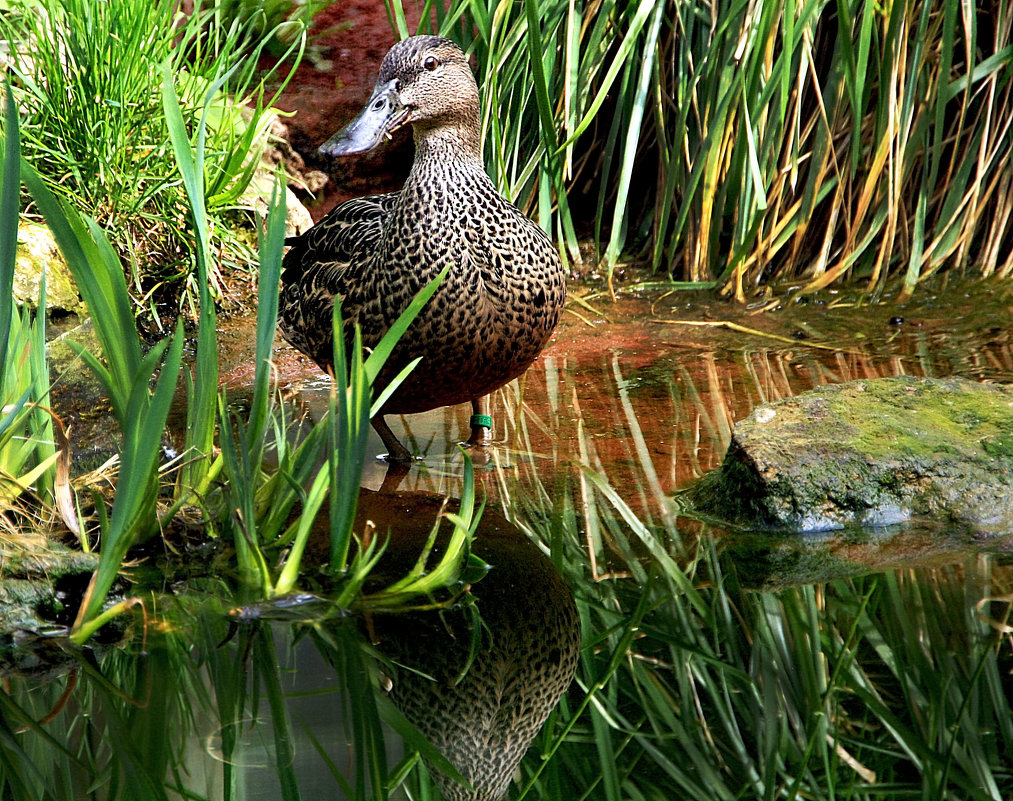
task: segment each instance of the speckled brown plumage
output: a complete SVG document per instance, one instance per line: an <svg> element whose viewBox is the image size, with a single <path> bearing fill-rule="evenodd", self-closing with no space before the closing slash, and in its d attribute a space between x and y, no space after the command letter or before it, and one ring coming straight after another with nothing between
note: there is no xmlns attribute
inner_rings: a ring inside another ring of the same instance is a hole
<svg viewBox="0 0 1013 801"><path fill-rule="evenodd" d="M445 801L500 801L506 798L518 764L572 680L577 667L580 648L580 620L573 596L549 558L495 508L485 507L475 535L474 552L493 566L490 572L470 589L481 617L481 624L459 608L373 616L369 627L378 651L389 659L390 697L405 716L450 762L471 785L471 790L430 766ZM443 497L418 493L364 495L360 503L382 531L396 508L399 522L390 526L391 538L375 577L401 577L413 564L443 508ZM444 522L437 547L444 543L451 527ZM480 633L481 645L471 654L472 635Z"/></svg>
<svg viewBox="0 0 1013 801"><path fill-rule="evenodd" d="M374 99L382 86L393 87L400 114L394 125L413 124L416 152L412 170L401 192L360 198L340 205L296 241L284 260L280 314L283 335L326 370L332 366L331 312L335 297L341 297L346 342L356 322L361 328L365 347L374 346L413 297L448 264L448 277L398 346L378 380L381 387L416 356L424 360L385 405L383 413L413 413L481 398L524 372L550 338L565 299L564 271L557 251L542 230L499 194L485 171L481 153L478 90L464 53L448 39L419 35L395 45L383 60Z"/></svg>

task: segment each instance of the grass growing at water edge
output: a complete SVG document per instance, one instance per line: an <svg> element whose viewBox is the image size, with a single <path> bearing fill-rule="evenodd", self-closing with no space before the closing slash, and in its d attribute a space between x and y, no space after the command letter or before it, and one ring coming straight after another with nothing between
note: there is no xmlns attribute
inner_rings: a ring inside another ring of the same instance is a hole
<svg viewBox="0 0 1013 801"><path fill-rule="evenodd" d="M353 520L369 422L397 383L372 396L373 382L397 341L439 285L442 275L417 296L366 359L358 342L346 357L340 318L335 318L337 381L328 414L301 443L289 447L284 415L274 407L269 389L270 359L276 325L278 284L284 241L284 193L276 190L261 248L262 273L254 402L246 421L237 419L217 392L217 355L214 308L206 291L198 325L195 374L188 378L189 409L184 453L174 468L177 479L169 495L164 491L162 437L182 362L182 327L146 351L135 327L126 284L118 258L100 226L51 193L37 172L25 161L19 161L16 106L7 102L5 171L21 177L50 226L92 315L103 357L78 350L109 396L122 437L119 474L111 511L98 493L93 493L101 544L100 563L77 615L73 637L82 642L110 617L101 609L131 547L165 529L182 505L200 503L206 511L209 536L219 532L235 543L239 571L253 597L273 597L291 592L298 585L302 553L323 502L330 498L331 574L341 582L334 601L344 608L357 598L379 552L377 540L369 547L353 548ZM426 576L412 574L386 590L383 602L393 605L452 581L466 558L474 504L464 506L457 522L461 534ZM193 220L203 222L202 185L203 124L197 128L194 146L187 137L167 73L162 90L174 146L193 205ZM27 477L41 487L54 485L57 458L51 441L35 435L18 448L40 450L41 461ZM40 338L28 366L37 369L15 412L40 413L26 402L33 389L44 397L49 382ZM0 245L10 255L17 214L6 218ZM264 464L265 442L271 429L279 468L270 471ZM204 221L196 263L207 265L207 229ZM6 184L2 204L15 205L18 179ZM222 432L221 455L214 457L211 437L217 426ZM14 263L9 258L0 277L8 280ZM82 547L91 548L90 532L81 532ZM221 487L210 482L221 472L226 480ZM12 429L13 416L4 421L5 429ZM116 605L113 614L133 602ZM276 565L281 550L288 554ZM14 454L8 446L0 455Z"/></svg>
<svg viewBox="0 0 1013 801"><path fill-rule="evenodd" d="M639 253L672 279L718 285L741 300L766 285L803 281L806 293L843 279L860 281L875 294L891 276L901 279L905 297L926 277L947 268L985 275L1013 275L1013 9L986 3L955 4L932 0L893 3L886 8L860 0L709 4L651 2L578 4L546 0L491 6L478 0L424 5L421 26L456 39L476 56L483 101L487 166L500 188L536 214L572 258L578 258L577 232L588 225L610 274L620 260ZM401 0L389 0L393 25L401 37L409 33Z"/></svg>

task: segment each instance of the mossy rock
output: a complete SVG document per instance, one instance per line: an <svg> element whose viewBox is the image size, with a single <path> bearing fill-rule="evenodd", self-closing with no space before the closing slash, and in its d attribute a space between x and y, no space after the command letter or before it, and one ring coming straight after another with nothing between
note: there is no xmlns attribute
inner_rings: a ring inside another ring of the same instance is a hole
<svg viewBox="0 0 1013 801"><path fill-rule="evenodd" d="M4 535L0 538L0 654L10 645L8 638L16 631L42 631L51 627L51 621L62 605L58 587L69 578L79 576L84 583L98 565L98 555L74 550L40 533L14 536Z"/></svg>
<svg viewBox="0 0 1013 801"><path fill-rule="evenodd" d="M734 428L733 439L720 469L707 476L689 493L696 506L710 514L754 528L767 527L812 532L855 526L877 526L905 523L914 519L935 521L979 534L1001 535L1013 532L1013 388L952 379L898 377L856 381L822 387L785 400L759 406Z"/></svg>
<svg viewBox="0 0 1013 801"><path fill-rule="evenodd" d="M81 315L86 312L75 283L52 234L46 226L27 220L19 222L15 277L13 283L13 295L18 305L38 306L41 277L46 272L47 310L58 309Z"/></svg>

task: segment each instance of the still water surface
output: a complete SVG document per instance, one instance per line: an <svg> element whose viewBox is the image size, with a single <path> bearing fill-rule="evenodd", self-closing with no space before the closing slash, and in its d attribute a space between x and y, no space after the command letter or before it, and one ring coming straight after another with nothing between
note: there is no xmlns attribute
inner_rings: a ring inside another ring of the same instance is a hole
<svg viewBox="0 0 1013 801"><path fill-rule="evenodd" d="M905 306L869 305L837 294L760 313L696 294L629 293L615 305L595 296L571 301L557 337L533 369L494 397L497 446L476 457L476 479L488 504L474 549L493 569L467 593L478 602L448 612L417 610L407 615L346 615L317 597L232 609L230 577L174 580L126 642L8 676L0 697L0 768L11 798L359 799L364 798L558 799L1013 798L1013 657L1011 540L972 541L940 530L882 529L806 538L728 532L686 513L677 492L720 464L734 424L756 406L828 383L903 374L1013 383L1012 295L1003 284L953 282ZM403 476L390 476L380 461L367 465L359 519L393 535L384 569L394 575L411 561L445 497L460 496L463 458L454 444L467 433L467 407L388 420L424 460ZM312 416L326 405L327 385L290 351L282 350L278 368L292 408ZM248 388L249 334L241 322L222 337L230 395ZM474 789L444 777L439 754L423 742L435 742Z"/></svg>

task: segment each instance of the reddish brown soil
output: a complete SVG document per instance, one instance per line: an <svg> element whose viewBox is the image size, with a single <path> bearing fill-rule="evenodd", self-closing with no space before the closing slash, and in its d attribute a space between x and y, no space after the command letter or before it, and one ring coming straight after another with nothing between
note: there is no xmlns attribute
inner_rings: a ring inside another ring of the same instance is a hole
<svg viewBox="0 0 1013 801"><path fill-rule="evenodd" d="M305 58L276 107L294 114L286 120L291 144L303 157L308 169L317 169L329 173L331 179L316 199L303 199L314 218L318 219L339 202L371 192L393 191L400 187L410 166L412 151L409 132L401 132L392 142L370 154L337 160L321 157L316 149L357 114L369 98L382 58L396 39L383 4L377 0L345 0L331 6L319 15L311 32L312 57ZM406 8L410 30L417 23L418 13L415 8Z"/></svg>

